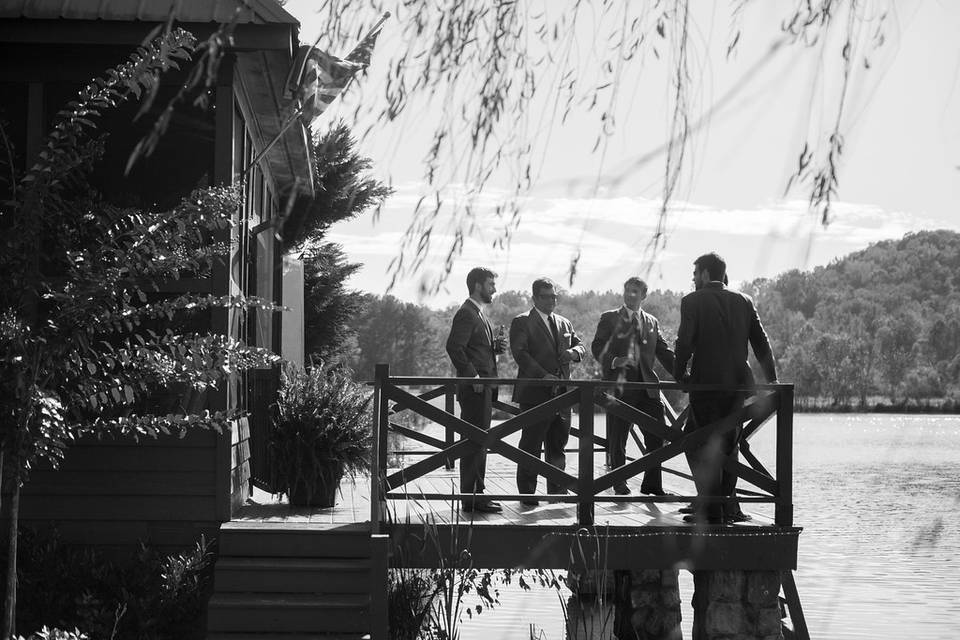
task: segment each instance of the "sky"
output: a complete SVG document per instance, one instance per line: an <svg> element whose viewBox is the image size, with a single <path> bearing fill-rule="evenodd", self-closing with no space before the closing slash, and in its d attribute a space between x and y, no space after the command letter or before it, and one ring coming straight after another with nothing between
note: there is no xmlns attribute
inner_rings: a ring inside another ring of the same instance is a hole
<svg viewBox="0 0 960 640"><path fill-rule="evenodd" d="M734 15L733 2L693 3L691 121L697 123L667 220L666 241L654 254L648 250L658 220L663 184L663 155L643 164L638 160L664 144L669 134L670 84L666 60L646 59L641 69L622 81L618 128L603 154L591 153L598 131L594 119L575 116L551 129L548 146L542 149L535 186L521 202L522 218L506 249L494 247L499 225L493 210L510 192L507 176L490 181L478 201L478 223L438 294L425 295L423 283L431 284L443 270L442 254L453 235L442 220L433 235L435 250L420 271L397 282L388 292L404 300L440 307L458 302L466 296L464 277L472 266L485 265L499 273L498 288L526 290L537 276L552 277L567 291L618 290L629 275L641 275L653 289L690 290L693 258L712 250L725 257L733 285L759 277L772 277L790 269L811 269L876 242L925 229L960 229L960 46L960 2L897 1L883 23L884 45L870 52L870 70L858 70L847 94L839 186L830 223L825 226L808 208L804 189L785 190L807 133L819 131L835 117L840 40L823 39L823 48L794 46L769 52L780 22L795 2L748 3ZM416 202L425 192L422 161L428 145L434 105L424 104L398 126L385 125L360 143L360 151L373 160L373 174L396 189L376 221L371 213L333 227L327 237L343 245L349 259L364 265L348 286L377 294L387 293L388 265L396 255ZM376 100L401 28L402 14L387 20L362 89L344 94L321 118L351 118L358 100ZM284 6L302 21L301 40L313 42L322 26L310 0L292 0ZM593 27L588 20L577 20L577 37L589 43ZM742 33L732 56L724 53L736 29ZM867 13L890 3L860 3ZM578 255L576 275L570 282L570 263Z"/></svg>

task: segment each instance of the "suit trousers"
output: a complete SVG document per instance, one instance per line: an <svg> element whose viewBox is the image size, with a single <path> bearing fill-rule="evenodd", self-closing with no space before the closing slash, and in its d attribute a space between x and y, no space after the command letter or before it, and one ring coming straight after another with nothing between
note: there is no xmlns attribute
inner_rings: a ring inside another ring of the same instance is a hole
<svg viewBox="0 0 960 640"><path fill-rule="evenodd" d="M461 419L485 431L489 430L491 422L491 409L492 393L490 387L484 387L483 392L478 393L468 386L458 394L458 399L461 409ZM464 454L460 460L460 492L466 494L483 494L485 487L484 481L486 462L486 450L478 446L473 446L469 452ZM472 501L463 500L465 505L472 506Z"/></svg>
<svg viewBox="0 0 960 640"><path fill-rule="evenodd" d="M614 469L626 464L626 448L632 424L620 417L608 412L606 416L606 425L610 466ZM664 423L664 407L659 397L651 397L645 392L641 391L622 394L618 399L650 416L660 424ZM663 490L661 465L658 465L644 473L641 488L642 492L656 493ZM648 453L662 446L663 442L662 437L643 431L643 439L645 448Z"/></svg>
<svg viewBox="0 0 960 640"><path fill-rule="evenodd" d="M561 470L565 470L565 456L564 449L569 439L570 429L570 412L556 413L551 419L527 426L522 429L519 448L535 457L540 458L543 451L545 461ZM536 492L538 477L536 471L517 466L517 482L518 492L522 494L532 494ZM547 481L547 491L551 494L559 494L567 492L563 487ZM539 405L535 403L520 403L520 408L523 413Z"/></svg>
<svg viewBox="0 0 960 640"><path fill-rule="evenodd" d="M687 457L697 490L698 496L715 496L732 497L735 492L737 476L723 470L723 465L729 455L735 452L742 427L739 423L735 428L719 436L713 437L698 448L687 453ZM718 421L734 412L742 406L743 398L742 394L702 393L690 398L691 415L683 429L689 433ZM718 519L740 510L735 504L726 505L715 503L699 507L708 518Z"/></svg>

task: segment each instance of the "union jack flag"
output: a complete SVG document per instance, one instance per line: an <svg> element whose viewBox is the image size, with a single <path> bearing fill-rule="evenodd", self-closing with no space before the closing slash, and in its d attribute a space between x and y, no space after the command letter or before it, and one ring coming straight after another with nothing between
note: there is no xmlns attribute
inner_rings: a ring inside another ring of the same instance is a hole
<svg viewBox="0 0 960 640"><path fill-rule="evenodd" d="M380 29L378 28L364 38L344 59L327 53L316 47L304 45L299 48L293 67L294 73L287 88L290 95L296 96L299 106L301 120L308 125L324 112L357 73L368 66Z"/></svg>

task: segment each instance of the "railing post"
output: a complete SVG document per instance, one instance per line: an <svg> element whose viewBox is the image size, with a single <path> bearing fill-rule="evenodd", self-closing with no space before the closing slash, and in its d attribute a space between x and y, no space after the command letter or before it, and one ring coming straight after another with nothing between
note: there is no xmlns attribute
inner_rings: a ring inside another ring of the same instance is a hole
<svg viewBox="0 0 960 640"><path fill-rule="evenodd" d="M775 524L779 526L793 526L792 483L793 441L794 389L793 385L780 385L777 391L778 400L777 415L776 462L776 471L779 493L775 508Z"/></svg>
<svg viewBox="0 0 960 640"><path fill-rule="evenodd" d="M593 469L594 447L594 387L590 385L582 385L580 389L579 416L579 428L580 434L578 450L579 455L578 464L578 482L577 486L578 502L577 512L579 526L592 526L594 522L594 478Z"/></svg>
<svg viewBox="0 0 960 640"><path fill-rule="evenodd" d="M389 421L388 404L383 389L389 378L389 364L376 364L375 369L373 410L373 437L371 457L370 491L371 527L372 534L380 533L381 511L381 497L382 479L385 475L387 464L387 437Z"/></svg>
<svg viewBox="0 0 960 640"><path fill-rule="evenodd" d="M371 539L370 594L370 634L371 640L387 640L389 636L389 597L388 593L389 585L389 536L384 534L372 534Z"/></svg>
<svg viewBox="0 0 960 640"><path fill-rule="evenodd" d="M445 411L449 414L454 415L455 409L455 385L447 385L445 389ZM444 440L447 447L452 446L455 440L455 432L449 427L445 427L445 436ZM444 469L451 470L455 468L455 460L451 458L447 458Z"/></svg>

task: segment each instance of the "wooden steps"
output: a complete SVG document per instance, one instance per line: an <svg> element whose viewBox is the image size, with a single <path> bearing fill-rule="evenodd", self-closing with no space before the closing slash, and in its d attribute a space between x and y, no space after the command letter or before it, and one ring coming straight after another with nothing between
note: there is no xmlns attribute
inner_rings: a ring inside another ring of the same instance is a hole
<svg viewBox="0 0 960 640"><path fill-rule="evenodd" d="M369 528L365 526L321 526L298 523L266 522L229 522L222 525L219 540L219 555L214 574L214 593L208 605L207 627L209 640L309 640L357 640L371 633L371 596L375 567L386 567L383 562L374 562ZM386 574L375 581L385 584Z"/></svg>
<svg viewBox="0 0 960 640"><path fill-rule="evenodd" d="M240 557L225 557L218 561L216 569L217 593L267 592L272 593L291 593L308 592L340 594L367 594L370 588L370 562L366 559L266 558Z"/></svg>

